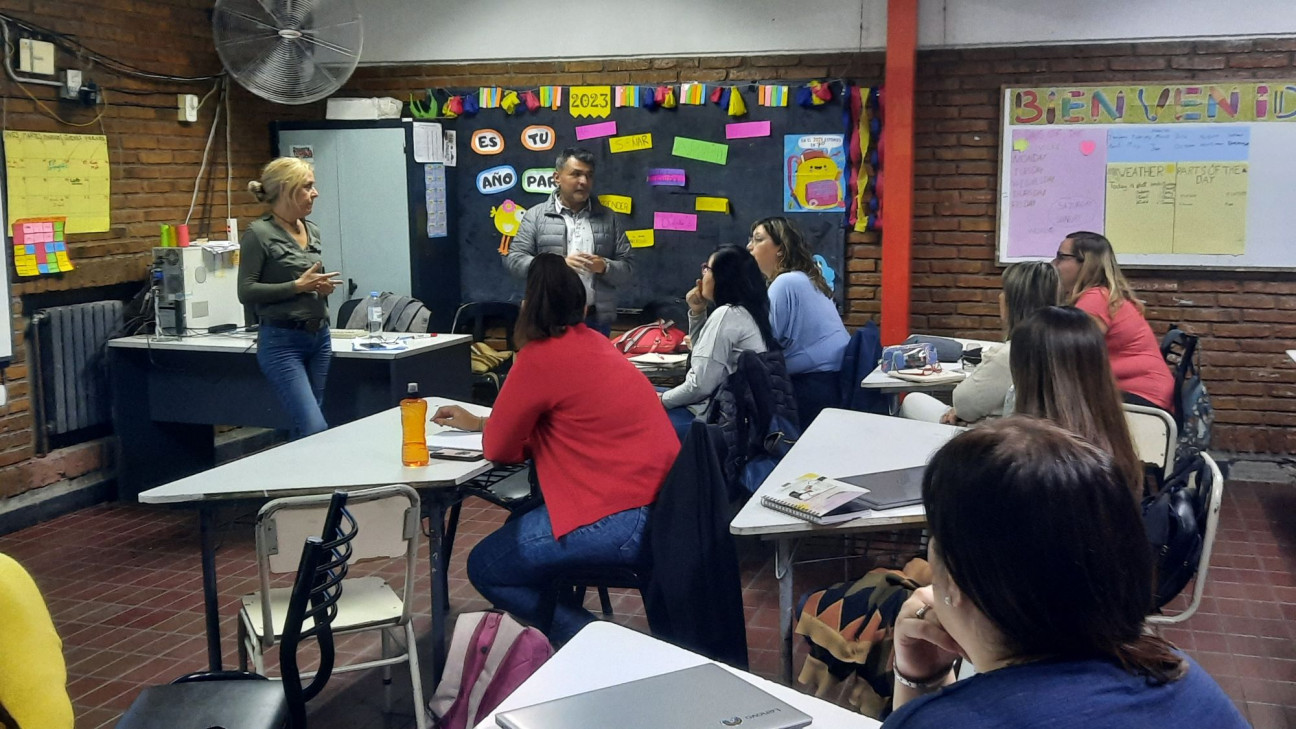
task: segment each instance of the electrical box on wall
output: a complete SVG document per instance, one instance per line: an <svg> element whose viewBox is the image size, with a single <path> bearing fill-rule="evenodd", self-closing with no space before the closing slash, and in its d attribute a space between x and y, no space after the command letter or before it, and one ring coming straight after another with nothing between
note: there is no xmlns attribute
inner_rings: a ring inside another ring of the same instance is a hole
<svg viewBox="0 0 1296 729"><path fill-rule="evenodd" d="M40 75L55 75L55 48L53 43L26 38L19 40L19 70L26 73Z"/></svg>
<svg viewBox="0 0 1296 729"><path fill-rule="evenodd" d="M178 94L178 121L183 122L192 123L197 121L198 117L198 112L199 100L196 94Z"/></svg>

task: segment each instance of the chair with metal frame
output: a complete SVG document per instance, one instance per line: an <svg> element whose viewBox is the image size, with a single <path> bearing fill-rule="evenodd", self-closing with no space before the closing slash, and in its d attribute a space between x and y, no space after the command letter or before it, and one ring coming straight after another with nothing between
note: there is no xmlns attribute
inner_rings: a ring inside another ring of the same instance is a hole
<svg viewBox="0 0 1296 729"><path fill-rule="evenodd" d="M144 729L161 726L170 729L207 729L216 725L244 729L307 729L305 703L319 694L332 675L335 657L332 626L336 617L358 527L354 518L345 509L347 494L337 491L330 499L321 534L332 536L328 540L312 535L304 540L296 577L288 600L279 651L283 680L275 683L258 674L239 671L188 674L167 685L146 688L118 722L117 729ZM319 647L319 668L305 687L298 666L298 651L303 641L314 638Z"/></svg>
<svg viewBox="0 0 1296 729"><path fill-rule="evenodd" d="M385 686L391 683L391 666L405 662L409 666L413 703L418 729L428 729L412 614L419 533L420 506L418 494L409 486L399 484L349 492L348 511L359 525L360 536L353 542L353 562L377 559L404 559L404 583L399 592L379 575L348 578L332 629L338 635L380 630L382 654L377 659L332 667L335 673L382 668ZM260 590L243 597L239 617L239 667L246 670L250 660L256 673L264 673L264 653L286 635L285 607L291 596L286 588L271 588L272 575L286 572L285 551L281 546L294 544L301 540L328 497L312 496L280 498L265 505L256 516L256 544Z"/></svg>
<svg viewBox="0 0 1296 729"><path fill-rule="evenodd" d="M1193 587L1189 603L1182 611L1172 615L1155 614L1147 616L1147 623L1155 625L1169 625L1184 622L1194 615L1201 603L1219 521L1224 489L1224 478L1218 465L1208 453L1200 453L1209 468L1211 475L1211 487L1207 504L1206 521L1201 551L1196 572L1193 578Z"/></svg>
<svg viewBox="0 0 1296 729"><path fill-rule="evenodd" d="M1144 462L1160 465L1162 469L1162 479L1166 478L1173 471L1178 435L1177 427L1171 414L1159 408L1128 404L1123 404L1125 415L1137 456Z"/></svg>

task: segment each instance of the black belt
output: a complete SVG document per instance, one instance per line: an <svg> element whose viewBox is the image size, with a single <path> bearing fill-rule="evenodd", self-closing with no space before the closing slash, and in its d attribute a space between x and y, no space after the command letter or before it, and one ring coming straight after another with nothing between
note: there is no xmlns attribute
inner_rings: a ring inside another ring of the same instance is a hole
<svg viewBox="0 0 1296 729"><path fill-rule="evenodd" d="M317 319L297 320L278 320L262 319L260 322L262 326L269 326L277 328L301 330L311 333L315 333L328 326L328 320L325 318L315 318Z"/></svg>

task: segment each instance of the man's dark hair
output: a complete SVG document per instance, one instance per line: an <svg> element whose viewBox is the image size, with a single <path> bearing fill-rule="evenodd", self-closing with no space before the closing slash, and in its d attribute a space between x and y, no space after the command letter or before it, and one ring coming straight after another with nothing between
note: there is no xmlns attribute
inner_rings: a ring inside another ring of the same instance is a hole
<svg viewBox="0 0 1296 729"><path fill-rule="evenodd" d="M523 303L517 324L522 341L533 341L560 336L570 327L585 320L586 290L577 273L569 267L563 257L553 253L541 253L534 257L528 269Z"/></svg>
<svg viewBox="0 0 1296 729"><path fill-rule="evenodd" d="M573 158L580 162L589 166L592 173L597 168L594 154L587 149L578 147L567 147L560 152L555 163L555 172L563 170L568 161Z"/></svg>
<svg viewBox="0 0 1296 729"><path fill-rule="evenodd" d="M1105 659L1156 684L1181 678L1187 666L1163 639L1143 632L1144 619L1152 607L1153 563L1138 505L1111 457L1083 439L1048 421L1018 415L975 428L954 438L934 455L924 475L922 493L934 550L952 582L1003 635L1007 652L1015 660L1059 659L1064 660Z"/></svg>
<svg viewBox="0 0 1296 729"><path fill-rule="evenodd" d="M754 257L744 248L736 246L724 246L714 253L710 261L710 268L714 284L714 303L718 306L725 305L742 306L755 321L767 348L772 351L780 348L772 332L769 321L769 300L764 277Z"/></svg>

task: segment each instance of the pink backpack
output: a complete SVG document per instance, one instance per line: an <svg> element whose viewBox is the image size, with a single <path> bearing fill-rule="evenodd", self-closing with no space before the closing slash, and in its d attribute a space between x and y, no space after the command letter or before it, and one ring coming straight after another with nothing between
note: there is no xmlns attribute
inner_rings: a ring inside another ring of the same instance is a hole
<svg viewBox="0 0 1296 729"><path fill-rule="evenodd" d="M457 620L447 659L445 673L429 705L439 729L466 729L479 723L532 674L553 654L552 646L544 635L535 627L524 627L505 612L492 610L462 614Z"/></svg>

